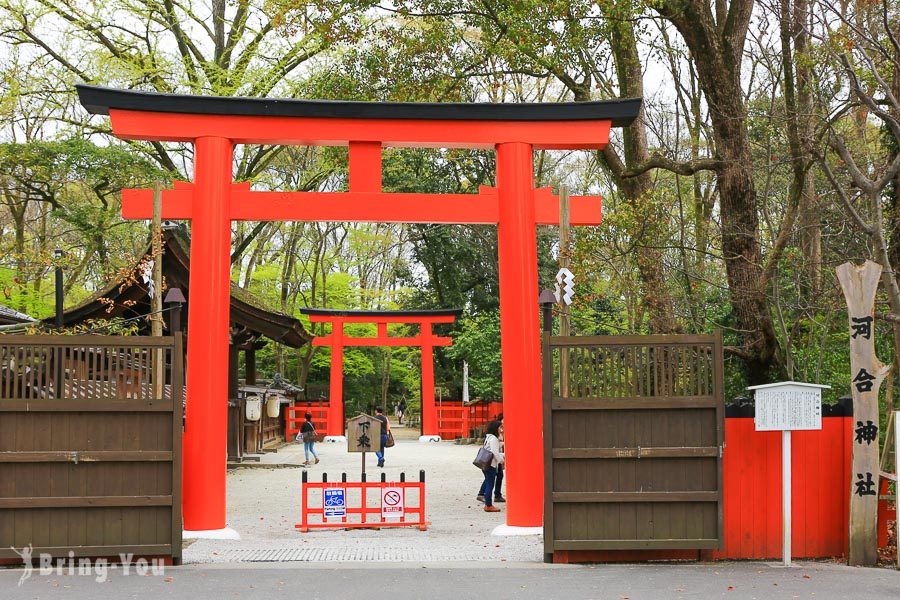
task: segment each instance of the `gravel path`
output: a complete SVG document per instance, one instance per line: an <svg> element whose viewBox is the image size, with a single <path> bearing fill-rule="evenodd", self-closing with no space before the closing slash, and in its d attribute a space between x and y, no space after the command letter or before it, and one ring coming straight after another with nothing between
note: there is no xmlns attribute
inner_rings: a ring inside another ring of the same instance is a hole
<svg viewBox="0 0 900 600"><path fill-rule="evenodd" d="M425 533L413 528L318 531L303 534L293 527L300 520L300 487L303 457L302 445L293 445L265 457L265 462L288 468L241 468L229 471L227 478L227 525L241 534L241 541L199 540L189 542L184 551L184 563L264 561L303 561L384 562L407 561L541 561L544 555L541 536L498 537L490 534L495 527L505 523L505 512L485 513L475 498L482 474L471 464L477 449L473 446L459 446L449 442L421 444L416 441L398 440L395 447L387 450L385 471L389 480L398 480L402 470L409 480L417 480L419 468L426 470L427 518L431 524ZM307 469L311 481L320 481L324 471L332 482L346 472L350 480L359 481L361 455L347 453L345 444L323 444L315 446L322 462ZM379 480L382 470L375 467L375 456L367 455L369 480Z"/></svg>

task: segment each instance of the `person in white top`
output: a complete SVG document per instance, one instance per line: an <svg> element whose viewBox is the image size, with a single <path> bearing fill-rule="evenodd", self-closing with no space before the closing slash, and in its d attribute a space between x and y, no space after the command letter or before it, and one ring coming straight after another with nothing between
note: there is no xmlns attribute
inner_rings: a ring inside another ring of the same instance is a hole
<svg viewBox="0 0 900 600"><path fill-rule="evenodd" d="M502 435L503 427L501 421L492 421L487 427L484 446L494 455L490 466L484 470L484 476L485 478L483 488L485 505L483 510L486 512L500 512L499 508L493 505L494 487L499 466L505 463L505 458L504 454L501 450L500 436Z"/></svg>
<svg viewBox="0 0 900 600"><path fill-rule="evenodd" d="M502 485L504 477L505 465L506 464L502 463L497 466L497 473L494 486L493 499L493 503L502 503L507 501L502 494ZM499 437L500 442L500 452L505 454L503 427L503 412L495 418L501 425ZM485 489L485 482L483 479L476 498L480 502L484 503Z"/></svg>

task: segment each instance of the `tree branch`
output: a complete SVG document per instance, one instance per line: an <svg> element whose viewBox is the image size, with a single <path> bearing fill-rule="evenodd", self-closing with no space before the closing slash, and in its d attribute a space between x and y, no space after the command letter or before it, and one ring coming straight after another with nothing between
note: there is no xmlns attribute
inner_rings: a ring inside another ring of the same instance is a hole
<svg viewBox="0 0 900 600"><path fill-rule="evenodd" d="M717 171L724 167L724 161L714 158L707 158L681 162L673 160L657 153L653 153L648 160L632 168L624 170L621 174L621 178L629 178L638 176L652 169L660 168L680 175L687 176L693 175L698 172L707 170L712 171Z"/></svg>
<svg viewBox="0 0 900 600"><path fill-rule="evenodd" d="M872 225L866 222L853 206L842 187L838 183L835 176L827 162L824 156L819 156L818 159L820 166L849 214L861 229L866 233L870 235L874 234L874 229Z"/></svg>

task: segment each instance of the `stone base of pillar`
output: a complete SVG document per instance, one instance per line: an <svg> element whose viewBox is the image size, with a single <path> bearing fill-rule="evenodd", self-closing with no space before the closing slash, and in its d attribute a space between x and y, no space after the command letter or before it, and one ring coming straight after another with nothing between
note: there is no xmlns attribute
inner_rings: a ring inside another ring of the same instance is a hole
<svg viewBox="0 0 900 600"><path fill-rule="evenodd" d="M492 530L492 535L497 536L515 536L538 535L543 535L543 527L524 527L503 525L499 525Z"/></svg>
<svg viewBox="0 0 900 600"><path fill-rule="evenodd" d="M183 539L207 539L230 540L240 540L241 538L240 534L232 528L227 527L222 529L210 530L197 530L193 531L187 530L183 530Z"/></svg>

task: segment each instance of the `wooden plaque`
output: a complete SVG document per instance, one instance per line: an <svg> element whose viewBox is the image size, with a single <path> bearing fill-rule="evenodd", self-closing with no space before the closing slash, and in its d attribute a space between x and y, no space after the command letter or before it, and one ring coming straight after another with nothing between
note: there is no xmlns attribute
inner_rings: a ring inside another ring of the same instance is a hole
<svg viewBox="0 0 900 600"><path fill-rule="evenodd" d="M877 561L877 510L880 469L879 460L879 418L878 395L881 383L890 371L890 367L881 363L875 355L874 330L874 307L878 281L883 267L867 260L864 265L842 264L836 270L848 307L851 373L850 384L853 400L852 461L850 488L849 543L849 564L856 566L874 566Z"/></svg>
<svg viewBox="0 0 900 600"><path fill-rule="evenodd" d="M347 436L348 452L374 452L380 450L380 440L382 425L381 421L374 417L366 414L362 414L349 420L347 426Z"/></svg>

